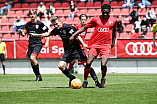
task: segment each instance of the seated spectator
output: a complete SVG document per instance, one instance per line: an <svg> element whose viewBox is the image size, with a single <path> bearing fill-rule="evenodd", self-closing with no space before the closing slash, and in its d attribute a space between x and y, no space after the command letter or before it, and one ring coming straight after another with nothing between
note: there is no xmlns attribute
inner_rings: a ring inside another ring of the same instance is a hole
<svg viewBox="0 0 157 104"><path fill-rule="evenodd" d="M153 25L156 20L156 16L155 11L150 8L149 9L147 12L146 17L149 22L151 22L151 27L153 27Z"/></svg>
<svg viewBox="0 0 157 104"><path fill-rule="evenodd" d="M122 33L124 28L123 29L122 23L121 19L120 21L118 16L117 15L117 29L118 33Z"/></svg>
<svg viewBox="0 0 157 104"><path fill-rule="evenodd" d="M73 17L71 18L75 19L73 18L78 16L77 13L77 9L75 5L73 4L75 3L71 3L70 8L70 14L68 14L68 17Z"/></svg>
<svg viewBox="0 0 157 104"><path fill-rule="evenodd" d="M22 29L20 30L24 31L24 25L27 23L22 19L21 19L19 15L14 22L13 25L13 29L15 34L17 34L18 29ZM20 39L20 34L19 37Z"/></svg>
<svg viewBox="0 0 157 104"><path fill-rule="evenodd" d="M134 27L134 31L137 33L141 32L141 20L140 16L138 16L138 20L136 22L135 20Z"/></svg>
<svg viewBox="0 0 157 104"><path fill-rule="evenodd" d="M1 15L3 15L3 10L7 9L9 12L11 7L12 9L12 7L14 0L6 0L5 5L5 6L1 8Z"/></svg>
<svg viewBox="0 0 157 104"><path fill-rule="evenodd" d="M146 6L150 6L151 4L152 3L148 0L142 0L142 3L138 3L138 6L141 8L145 8Z"/></svg>
<svg viewBox="0 0 157 104"><path fill-rule="evenodd" d="M124 0L125 5L124 3L122 6L122 8L129 8L129 9L133 8L133 7L135 4L134 0Z"/></svg>
<svg viewBox="0 0 157 104"><path fill-rule="evenodd" d="M133 10L129 15L124 18L128 18L126 17L131 16L130 24L134 24L135 21L138 21L138 12L134 7Z"/></svg>
<svg viewBox="0 0 157 104"><path fill-rule="evenodd" d="M49 6L49 8L46 12L45 17L47 18L51 18L52 14L53 16L55 12L55 9L52 5L51 3Z"/></svg>
<svg viewBox="0 0 157 104"><path fill-rule="evenodd" d="M149 22L146 17L147 16L144 16L142 21L141 24L141 31L143 36L145 37L147 32L149 32Z"/></svg>
<svg viewBox="0 0 157 104"><path fill-rule="evenodd" d="M41 20L42 15L44 15L46 10L46 8L43 4L43 2L40 2L40 6L39 4L37 11L37 15Z"/></svg>

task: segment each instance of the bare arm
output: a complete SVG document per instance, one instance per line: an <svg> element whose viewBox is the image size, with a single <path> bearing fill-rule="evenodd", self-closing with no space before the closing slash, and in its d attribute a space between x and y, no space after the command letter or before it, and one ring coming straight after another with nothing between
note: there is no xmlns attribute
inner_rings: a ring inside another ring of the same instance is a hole
<svg viewBox="0 0 157 104"><path fill-rule="evenodd" d="M23 33L21 29L18 29L19 34L24 37L26 34L24 31Z"/></svg>
<svg viewBox="0 0 157 104"><path fill-rule="evenodd" d="M115 43L116 35L116 29L113 29L112 36L112 43L111 47L112 49Z"/></svg>
<svg viewBox="0 0 157 104"><path fill-rule="evenodd" d="M69 39L71 41L73 41L75 36L81 33L86 30L87 30L87 26L85 26L83 27L77 31L73 34L72 35Z"/></svg>
<svg viewBox="0 0 157 104"><path fill-rule="evenodd" d="M153 45L155 48L155 42L156 32L153 32Z"/></svg>
<svg viewBox="0 0 157 104"><path fill-rule="evenodd" d="M47 32L40 34L31 33L30 32L31 36L36 37L49 37L50 36L48 32Z"/></svg>
<svg viewBox="0 0 157 104"><path fill-rule="evenodd" d="M77 37L79 41L80 41L83 46L83 47L87 48L88 45L84 43L84 42L80 36Z"/></svg>
<svg viewBox="0 0 157 104"><path fill-rule="evenodd" d="M4 51L5 56L7 59L7 50L5 46Z"/></svg>

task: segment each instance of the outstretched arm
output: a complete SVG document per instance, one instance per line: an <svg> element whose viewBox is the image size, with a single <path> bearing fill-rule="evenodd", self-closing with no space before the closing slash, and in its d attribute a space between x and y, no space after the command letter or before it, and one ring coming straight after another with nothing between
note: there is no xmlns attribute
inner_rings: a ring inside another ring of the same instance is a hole
<svg viewBox="0 0 157 104"><path fill-rule="evenodd" d="M83 27L77 31L73 34L72 35L69 39L71 41L73 41L75 36L81 33L87 29L87 26L85 26Z"/></svg>
<svg viewBox="0 0 157 104"><path fill-rule="evenodd" d="M48 32L47 32L40 34L30 33L32 37L49 37L50 36Z"/></svg>
<svg viewBox="0 0 157 104"><path fill-rule="evenodd" d="M84 43L84 42L80 36L77 37L79 41L80 41L83 46L83 47L87 48L88 45Z"/></svg>
<svg viewBox="0 0 157 104"><path fill-rule="evenodd" d="M24 37L26 34L25 29L23 33L21 29L18 29L19 34Z"/></svg>
<svg viewBox="0 0 157 104"><path fill-rule="evenodd" d="M113 29L112 36L112 43L111 47L112 49L115 43L116 35L116 29Z"/></svg>

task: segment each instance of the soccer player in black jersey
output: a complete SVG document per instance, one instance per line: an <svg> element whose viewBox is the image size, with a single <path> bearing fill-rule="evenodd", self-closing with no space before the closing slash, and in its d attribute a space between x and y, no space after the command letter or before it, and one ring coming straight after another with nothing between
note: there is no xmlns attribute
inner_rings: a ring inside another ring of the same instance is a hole
<svg viewBox="0 0 157 104"><path fill-rule="evenodd" d="M76 33L76 29L74 27L64 23L64 24L61 22L59 17L55 16L54 15L51 19L51 21L53 25L55 28L48 34L49 33L36 34L32 33L32 36L39 37L49 36L58 35L60 36L63 42L64 52L64 54L61 59L58 65L58 67L63 73L64 74L70 79L69 84L69 88L71 85L71 81L76 78L76 77L72 75L66 67L68 63L72 62L75 58L79 60L80 61L86 61L87 59L86 55L81 51L81 46L79 44L77 39L76 38L71 42L73 43L69 43L69 38L75 31ZM91 70L91 76L95 82L96 84L97 89L100 85L100 84L97 79L97 77L94 71L95 70ZM81 43L82 41L81 39L78 35L78 40L79 38ZM83 42L82 44L84 44Z"/></svg>
<svg viewBox="0 0 157 104"><path fill-rule="evenodd" d="M31 17L31 21L29 22L27 22L26 26L25 24L25 29L23 33L20 28L19 31L18 29L20 35L24 37L27 33L29 36L29 42L28 49L26 57L30 59L30 62L33 70L36 76L36 80L34 81L42 81L42 79L41 75L39 71L39 65L36 59L37 59L37 57L39 53L42 48L42 44L41 37L33 37L29 34L31 33L42 34L40 33L47 32L48 30L47 26L46 26L41 22L36 19L37 18L37 14L36 10L32 9L30 9L29 12L29 16Z"/></svg>

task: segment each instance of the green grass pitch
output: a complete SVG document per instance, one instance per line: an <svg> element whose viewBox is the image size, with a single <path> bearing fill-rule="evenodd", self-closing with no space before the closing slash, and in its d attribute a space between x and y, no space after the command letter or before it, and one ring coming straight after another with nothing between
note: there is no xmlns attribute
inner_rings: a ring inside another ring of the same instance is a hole
<svg viewBox="0 0 157 104"><path fill-rule="evenodd" d="M35 75L31 74L32 75L9 75L11 74L6 75L0 74L0 104L157 104L157 74L107 74L106 79L106 87L104 88L94 89L95 85L93 80L91 79L93 78L88 78L88 80L89 84L88 84L87 88L76 89L68 88L68 84L69 80L64 75L60 74L52 74L50 75L46 74L42 75L43 81L39 82L35 82ZM83 81L83 75L81 74L75 74L75 76ZM101 76L99 73L98 77L100 81Z"/></svg>

